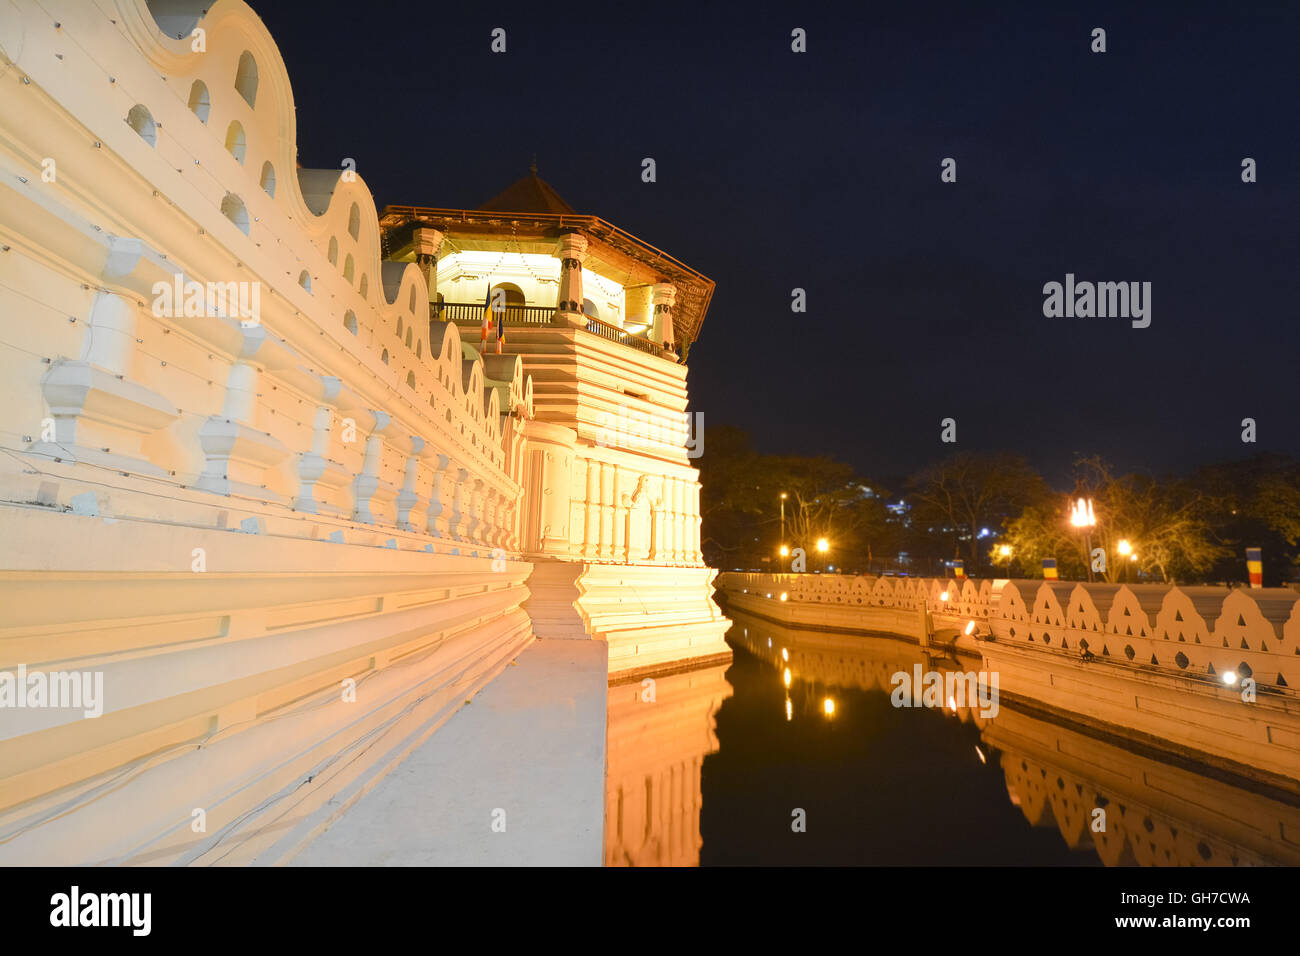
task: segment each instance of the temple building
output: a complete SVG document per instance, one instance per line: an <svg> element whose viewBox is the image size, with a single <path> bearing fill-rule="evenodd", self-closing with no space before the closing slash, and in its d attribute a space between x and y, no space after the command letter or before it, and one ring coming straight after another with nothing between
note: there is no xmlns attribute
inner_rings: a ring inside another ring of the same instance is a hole
<svg viewBox="0 0 1300 956"><path fill-rule="evenodd" d="M293 91L276 43L244 0L117 0L71 5L55 19L37 0L0 5L0 459L0 817L0 863L274 863L289 860L538 640L603 641L618 679L726 660L726 620L712 601L714 573L700 558L698 427L688 413L686 355L700 331L714 285L701 274L595 216L575 214L534 172L477 210L390 206L382 216L356 168L300 168Z"/></svg>

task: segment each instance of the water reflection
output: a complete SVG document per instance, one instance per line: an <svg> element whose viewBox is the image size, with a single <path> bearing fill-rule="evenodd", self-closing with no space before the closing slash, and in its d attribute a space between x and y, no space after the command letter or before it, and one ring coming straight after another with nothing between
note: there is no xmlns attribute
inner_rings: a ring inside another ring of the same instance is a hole
<svg viewBox="0 0 1300 956"><path fill-rule="evenodd" d="M640 683L610 687L606 860L609 865L860 864L911 865L1294 865L1300 862L1300 800L1294 790L1251 783L1077 720L1042 713L1014 701L1015 687L1003 687L999 708L981 708L973 698L947 699L941 709L896 707L889 700L896 672L979 672L979 658L929 656L914 644L886 638L791 629L733 610L729 641L737 653L731 665L656 679L652 704ZM802 814L803 833L792 822Z"/></svg>
<svg viewBox="0 0 1300 956"><path fill-rule="evenodd" d="M719 748L714 726L716 711L733 690L725 675L729 665L725 664L608 687L605 860L607 866L697 866L700 853L701 772L705 757Z"/></svg>

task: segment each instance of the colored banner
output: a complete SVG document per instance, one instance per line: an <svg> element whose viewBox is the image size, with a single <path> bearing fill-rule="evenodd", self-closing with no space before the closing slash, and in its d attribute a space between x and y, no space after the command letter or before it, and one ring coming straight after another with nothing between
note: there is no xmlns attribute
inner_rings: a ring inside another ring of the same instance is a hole
<svg viewBox="0 0 1300 956"><path fill-rule="evenodd" d="M953 560L953 570L955 578L961 579L965 577L964 570L964 560Z"/></svg>
<svg viewBox="0 0 1300 956"><path fill-rule="evenodd" d="M1251 588L1263 588L1263 580L1262 548L1246 548L1247 566Z"/></svg>
<svg viewBox="0 0 1300 956"><path fill-rule="evenodd" d="M1042 563L1044 580L1057 580L1058 576L1057 563L1055 558L1044 558Z"/></svg>

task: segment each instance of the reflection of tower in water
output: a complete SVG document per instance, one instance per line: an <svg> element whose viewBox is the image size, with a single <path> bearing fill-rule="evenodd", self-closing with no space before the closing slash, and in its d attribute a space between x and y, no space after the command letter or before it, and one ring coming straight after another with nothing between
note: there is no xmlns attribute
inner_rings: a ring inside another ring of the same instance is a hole
<svg viewBox="0 0 1300 956"><path fill-rule="evenodd" d="M724 675L729 663L714 666L611 685L608 690L605 855L607 866L697 866L702 842L700 830L701 772L704 758L718 749L714 718L723 701L733 692Z"/></svg>

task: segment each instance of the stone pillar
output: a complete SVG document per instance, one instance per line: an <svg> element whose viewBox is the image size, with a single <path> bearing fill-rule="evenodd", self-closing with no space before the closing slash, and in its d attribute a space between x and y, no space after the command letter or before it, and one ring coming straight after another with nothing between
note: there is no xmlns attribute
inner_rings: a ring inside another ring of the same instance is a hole
<svg viewBox="0 0 1300 956"><path fill-rule="evenodd" d="M561 270L557 298L555 323L585 328L586 318L583 309L582 261L585 257L588 244L586 237L577 232L569 232L560 237L555 255L561 260Z"/></svg>
<svg viewBox="0 0 1300 956"><path fill-rule="evenodd" d="M329 434L333 418L333 411L327 406L319 406L315 412L311 450L301 455L299 462L299 475L300 483L299 492L291 504L295 509L314 514L319 512L319 505L316 499L316 484L326 473L329 445Z"/></svg>
<svg viewBox="0 0 1300 956"><path fill-rule="evenodd" d="M586 485L584 501L584 524L583 557L592 562L598 558L599 524L600 515L599 508L599 463L588 458L585 463L586 467Z"/></svg>
<svg viewBox="0 0 1300 956"><path fill-rule="evenodd" d="M437 301L437 257L445 235L442 231L427 227L416 227L413 232L413 242L417 266L425 277L430 305ZM438 317L430 313L430 322L435 321Z"/></svg>
<svg viewBox="0 0 1300 956"><path fill-rule="evenodd" d="M445 499L445 482L450 459L447 455L439 454L432 478L426 522L426 530L432 536L441 538L448 536Z"/></svg>
<svg viewBox="0 0 1300 956"><path fill-rule="evenodd" d="M669 283L656 283L652 288L653 315L652 340L671 352L675 352L675 336L673 324L673 308L675 303L676 287Z"/></svg>
<svg viewBox="0 0 1300 956"><path fill-rule="evenodd" d="M226 496L232 493L279 502L281 497L263 487L266 470L277 464L288 455L288 449L270 434L256 428L259 372L252 360L266 340L267 334L261 325L241 328L243 339L240 352L230 367L221 414L209 417L199 429L199 439L206 466L193 487Z"/></svg>
<svg viewBox="0 0 1300 956"><path fill-rule="evenodd" d="M467 506L466 501L466 489L465 484L469 476L468 469L458 467L451 472L455 484L452 499L449 526L449 534L452 539L458 541L464 541L463 532Z"/></svg>
<svg viewBox="0 0 1300 956"><path fill-rule="evenodd" d="M614 498L615 466L608 464L600 463L600 488L599 492L600 512L600 539L599 556L605 560L612 560L614 556L614 542L613 537L614 525L613 502Z"/></svg>
<svg viewBox="0 0 1300 956"><path fill-rule="evenodd" d="M690 496L691 504L690 511L691 517L690 521L691 539L691 563L698 566L703 564L701 547L702 525L702 519L699 506L700 485L697 481L690 487Z"/></svg>
<svg viewBox="0 0 1300 956"><path fill-rule="evenodd" d="M355 484L356 492L353 519L368 524L377 524L378 520L373 510L374 501L386 499L391 488L380 479L383 444L383 439L380 433L389 424L390 418L384 411L370 410L376 422L367 439L362 473L357 476Z"/></svg>
<svg viewBox="0 0 1300 956"><path fill-rule="evenodd" d="M397 498L398 513L397 520L399 527L412 531L418 530L412 518L412 511L418 512L427 504L418 493L417 486L419 470L419 453L424 449L425 443L423 439L417 436L410 436L411 452L406 461L403 486Z"/></svg>
<svg viewBox="0 0 1300 956"><path fill-rule="evenodd" d="M613 517L613 549L612 558L619 563L624 563L626 559L626 548L627 544L626 533L628 508L626 504L627 496L622 493L620 486L620 468L614 464L613 495L612 499Z"/></svg>
<svg viewBox="0 0 1300 956"><path fill-rule="evenodd" d="M29 450L40 456L95 463L117 470L166 478L166 471L144 458L142 443L146 437L170 425L181 414L165 397L134 382L130 373L136 345L136 318L134 306L118 295L103 291L96 293L89 314L87 334L81 360L54 359L42 379L42 391L54 421L53 434L34 443Z"/></svg>
<svg viewBox="0 0 1300 956"><path fill-rule="evenodd" d="M671 537L671 563L680 564L684 559L684 535L685 525L683 511L683 493L682 482L677 479L671 479L671 510L670 515L672 524Z"/></svg>

